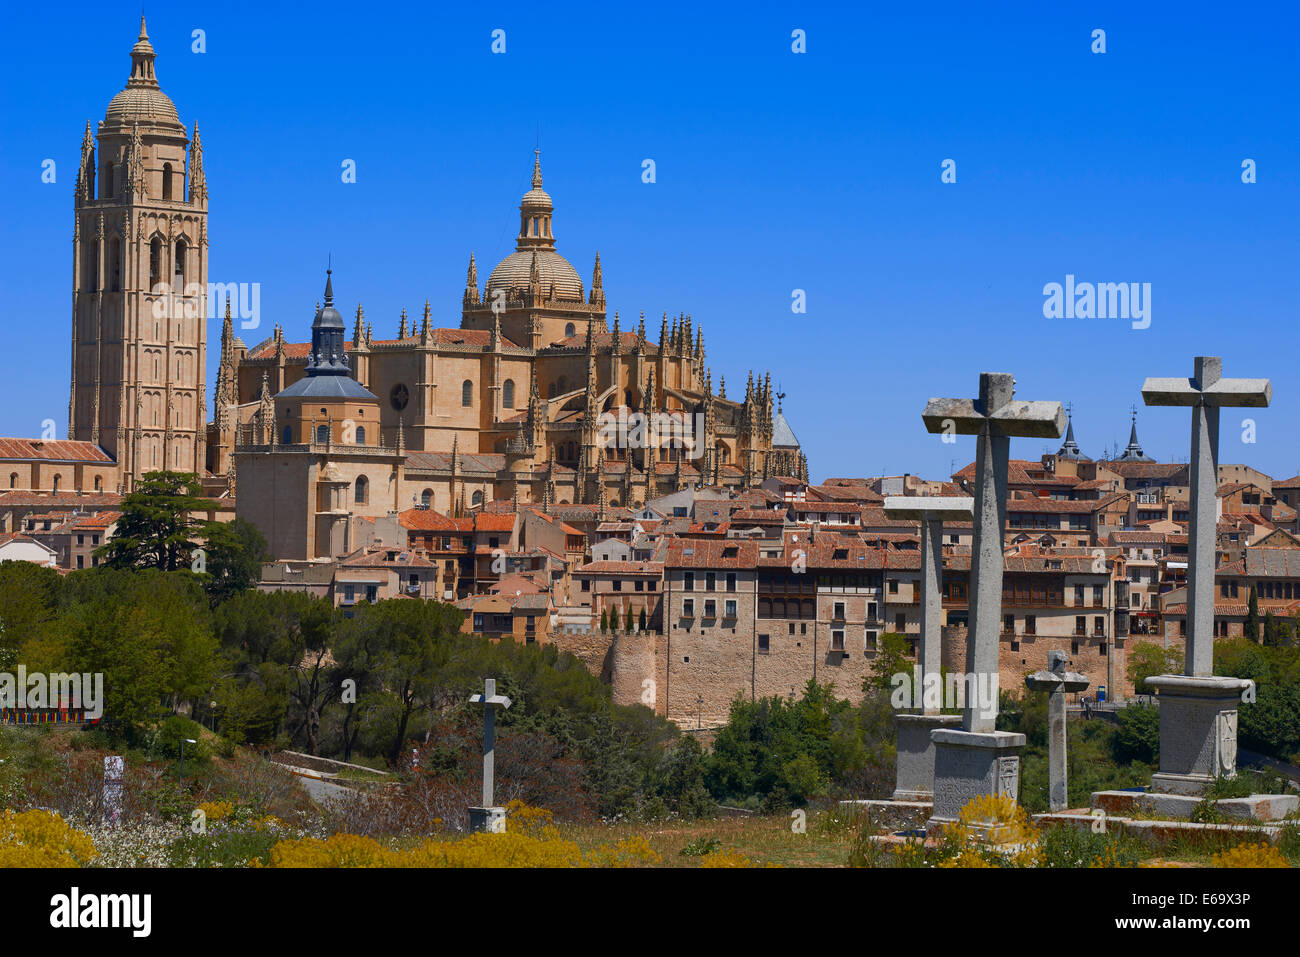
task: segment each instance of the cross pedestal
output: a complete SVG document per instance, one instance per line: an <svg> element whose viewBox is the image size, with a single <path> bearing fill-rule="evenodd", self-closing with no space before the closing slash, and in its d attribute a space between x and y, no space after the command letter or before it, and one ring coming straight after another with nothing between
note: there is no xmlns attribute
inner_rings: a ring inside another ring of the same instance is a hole
<svg viewBox="0 0 1300 957"><path fill-rule="evenodd" d="M920 637L917 657L918 665L914 672L913 705L920 704L919 713L896 714L897 730L896 788L891 799L898 801L931 802L934 789L935 755L931 733L938 728L956 728L961 722L961 716L942 714L941 652L942 604L942 530L945 520L970 520L973 514L973 500L968 497L938 497L888 496L884 503L885 515L892 519L919 521L921 529L921 574Z"/></svg>
<svg viewBox="0 0 1300 957"><path fill-rule="evenodd" d="M1191 408L1191 449L1189 555L1185 675L1160 675L1146 680L1158 693L1160 704L1160 769L1153 777L1152 791L1165 794L1194 796L1202 795L1216 776L1233 777L1236 772L1237 706L1250 681L1213 675L1214 605L1217 529L1218 440L1221 407L1266 407L1271 399L1271 385L1268 379L1224 379L1221 358L1201 356L1194 359L1194 375L1190 378L1148 378L1141 389L1146 405Z"/></svg>
<svg viewBox="0 0 1300 957"><path fill-rule="evenodd" d="M469 699L471 703L484 705L484 740L482 806L472 806L468 808L471 830L502 834L505 830L505 807L493 806L494 790L494 763L495 709L499 707L504 709L510 707L512 700L505 696L496 695L496 679L485 679L485 690L482 695L476 694Z"/></svg>
<svg viewBox="0 0 1300 957"><path fill-rule="evenodd" d="M961 729L935 729L931 736L935 749L934 809L927 827L956 820L962 807L972 798L986 794L1018 796L1019 754L1025 743L1025 735L996 730L999 640L1003 571L1003 535L1006 519L1009 449L1011 436L1059 438L1067 422L1061 403L1014 400L1014 376L1005 373L980 373L978 399L930 398L922 416L929 432L976 435L974 534L970 595L970 617L966 661L966 688L987 688L994 700L982 702L968 692Z"/></svg>
<svg viewBox="0 0 1300 957"><path fill-rule="evenodd" d="M1049 656L1049 670L1036 672L1025 677L1027 687L1032 690L1048 691L1049 809L1054 812L1065 810L1068 803L1067 770L1067 733L1066 694L1082 691L1088 687L1089 681L1084 675L1066 670L1067 656L1062 651L1050 651Z"/></svg>

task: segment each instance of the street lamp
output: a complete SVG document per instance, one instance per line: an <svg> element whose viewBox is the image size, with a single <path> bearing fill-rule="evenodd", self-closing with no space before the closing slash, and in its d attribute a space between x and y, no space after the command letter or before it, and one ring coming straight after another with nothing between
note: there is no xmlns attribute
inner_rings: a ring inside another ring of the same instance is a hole
<svg viewBox="0 0 1300 957"><path fill-rule="evenodd" d="M180 762L178 772L178 785L183 792L183 775L184 747L184 743L197 744L196 739L182 738L180 746Z"/></svg>

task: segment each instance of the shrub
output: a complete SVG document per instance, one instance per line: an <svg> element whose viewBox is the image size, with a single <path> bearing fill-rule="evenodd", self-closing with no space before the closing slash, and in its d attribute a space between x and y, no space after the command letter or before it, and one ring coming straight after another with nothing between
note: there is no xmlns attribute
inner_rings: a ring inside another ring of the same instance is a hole
<svg viewBox="0 0 1300 957"><path fill-rule="evenodd" d="M71 827L56 813L38 810L19 813L6 809L0 816L0 868L21 868L36 867L68 868L84 866L95 858L98 853L91 838L83 832Z"/></svg>
<svg viewBox="0 0 1300 957"><path fill-rule="evenodd" d="M1269 844L1262 843L1255 845L1241 845L1213 855L1209 866L1225 868L1287 868L1291 866L1281 851Z"/></svg>

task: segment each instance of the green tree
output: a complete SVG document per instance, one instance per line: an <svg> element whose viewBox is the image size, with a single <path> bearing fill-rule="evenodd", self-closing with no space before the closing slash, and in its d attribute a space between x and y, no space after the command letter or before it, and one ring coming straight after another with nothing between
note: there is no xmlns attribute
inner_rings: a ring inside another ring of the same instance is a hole
<svg viewBox="0 0 1300 957"><path fill-rule="evenodd" d="M206 570L205 587L214 603L219 603L256 585L261 578L262 564L270 558L266 540L258 528L243 518L228 523L214 522L205 523L202 528Z"/></svg>
<svg viewBox="0 0 1300 957"><path fill-rule="evenodd" d="M877 652L869 674L863 684L863 691L878 690L891 691L898 685L896 676L901 675L906 678L910 687L915 661L912 654L912 644L905 634L887 632L878 637ZM920 689L912 689L914 701L919 701Z"/></svg>
<svg viewBox="0 0 1300 957"><path fill-rule="evenodd" d="M638 630L644 632L647 627L647 616L646 609L642 608L639 613L638 620Z"/></svg>
<svg viewBox="0 0 1300 957"><path fill-rule="evenodd" d="M1181 648L1172 646L1167 648L1155 642L1136 642L1130 650L1126 670L1126 675L1132 683L1137 693L1150 693L1145 687L1146 679L1155 675L1180 673L1183 669L1183 653Z"/></svg>
<svg viewBox="0 0 1300 957"><path fill-rule="evenodd" d="M617 606L610 608L609 628L612 633L617 634L619 629L620 619L619 610Z"/></svg>
<svg viewBox="0 0 1300 957"><path fill-rule="evenodd" d="M188 566L206 524L194 517L195 513L214 510L218 505L201 497L201 487L194 473L157 471L146 473L133 491L122 498L120 506L121 514L113 537L94 553L112 568L154 568L164 571L173 571Z"/></svg>
<svg viewBox="0 0 1300 957"><path fill-rule="evenodd" d="M1260 640L1260 620L1257 591L1256 587L1252 584L1249 594L1247 608L1247 615L1244 627L1245 636L1257 644Z"/></svg>
<svg viewBox="0 0 1300 957"><path fill-rule="evenodd" d="M603 635L608 632L609 623L607 610L602 609L600 621L600 628Z"/></svg>

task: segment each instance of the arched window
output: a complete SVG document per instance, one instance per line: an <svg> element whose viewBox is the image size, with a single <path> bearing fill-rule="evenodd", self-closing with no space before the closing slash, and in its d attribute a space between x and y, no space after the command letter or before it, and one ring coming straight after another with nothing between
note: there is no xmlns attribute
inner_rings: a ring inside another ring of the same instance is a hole
<svg viewBox="0 0 1300 957"><path fill-rule="evenodd" d="M101 192L101 198L113 198L114 194L114 170L111 162L106 162L104 166L104 173Z"/></svg>
<svg viewBox="0 0 1300 957"><path fill-rule="evenodd" d="M89 246L90 258L89 267L87 271L89 280L88 288L93 291L98 289L99 285L99 270L100 244L98 238Z"/></svg>
<svg viewBox="0 0 1300 957"><path fill-rule="evenodd" d="M354 441L356 445L365 445L366 435L364 426L356 426Z"/></svg>
<svg viewBox="0 0 1300 957"><path fill-rule="evenodd" d="M53 479L52 487L52 491L56 493L60 491L61 475L55 475Z"/></svg>
<svg viewBox="0 0 1300 957"><path fill-rule="evenodd" d="M368 485L367 479L364 475L358 477L354 486L354 502L357 504L363 504L367 503Z"/></svg>
<svg viewBox="0 0 1300 957"><path fill-rule="evenodd" d="M484 498L482 491L475 491L471 498L471 506L480 506L483 504Z"/></svg>
<svg viewBox="0 0 1300 957"><path fill-rule="evenodd" d="M10 477L9 486L12 489L16 488L18 477L17 473L11 473Z"/></svg>
<svg viewBox="0 0 1300 957"><path fill-rule="evenodd" d="M462 385L462 407L471 407L473 398L473 385L471 380L465 380Z"/></svg>
<svg viewBox="0 0 1300 957"><path fill-rule="evenodd" d="M503 407L506 409L513 409L515 404L515 385L513 380L508 379L503 383L502 396Z"/></svg>
<svg viewBox="0 0 1300 957"><path fill-rule="evenodd" d="M565 337L573 337L576 333L576 329L574 323L567 323L565 327Z"/></svg>
<svg viewBox="0 0 1300 957"><path fill-rule="evenodd" d="M432 493L431 489L425 489L421 494L421 505L425 507L430 507L432 500Z"/></svg>
<svg viewBox="0 0 1300 957"><path fill-rule="evenodd" d="M102 491L102 477L96 476L94 480L94 490L97 494Z"/></svg>
<svg viewBox="0 0 1300 957"><path fill-rule="evenodd" d="M111 241L110 250L110 290L116 292L121 290L121 239L115 236Z"/></svg>
<svg viewBox="0 0 1300 957"><path fill-rule="evenodd" d="M175 293L184 295L185 286L185 270L186 264L185 260L186 248L184 241L177 240L175 251L174 275L173 284Z"/></svg>
<svg viewBox="0 0 1300 957"><path fill-rule="evenodd" d="M160 237L154 237L150 244L149 275L149 290L156 293L158 285L162 282L161 275L161 241Z"/></svg>
<svg viewBox="0 0 1300 957"><path fill-rule="evenodd" d="M153 374L156 382L159 378L159 357L155 353L153 367ZM155 414L155 426L156 424L156 412Z"/></svg>
<svg viewBox="0 0 1300 957"><path fill-rule="evenodd" d="M283 430L282 437L282 444L292 444L292 426L286 425Z"/></svg>
<svg viewBox="0 0 1300 957"><path fill-rule="evenodd" d="M165 163L163 167L162 176L162 199L169 202L172 198L172 167L170 163Z"/></svg>
<svg viewBox="0 0 1300 957"><path fill-rule="evenodd" d="M316 429L316 444L327 444L329 440L329 429L328 425L318 425Z"/></svg>

